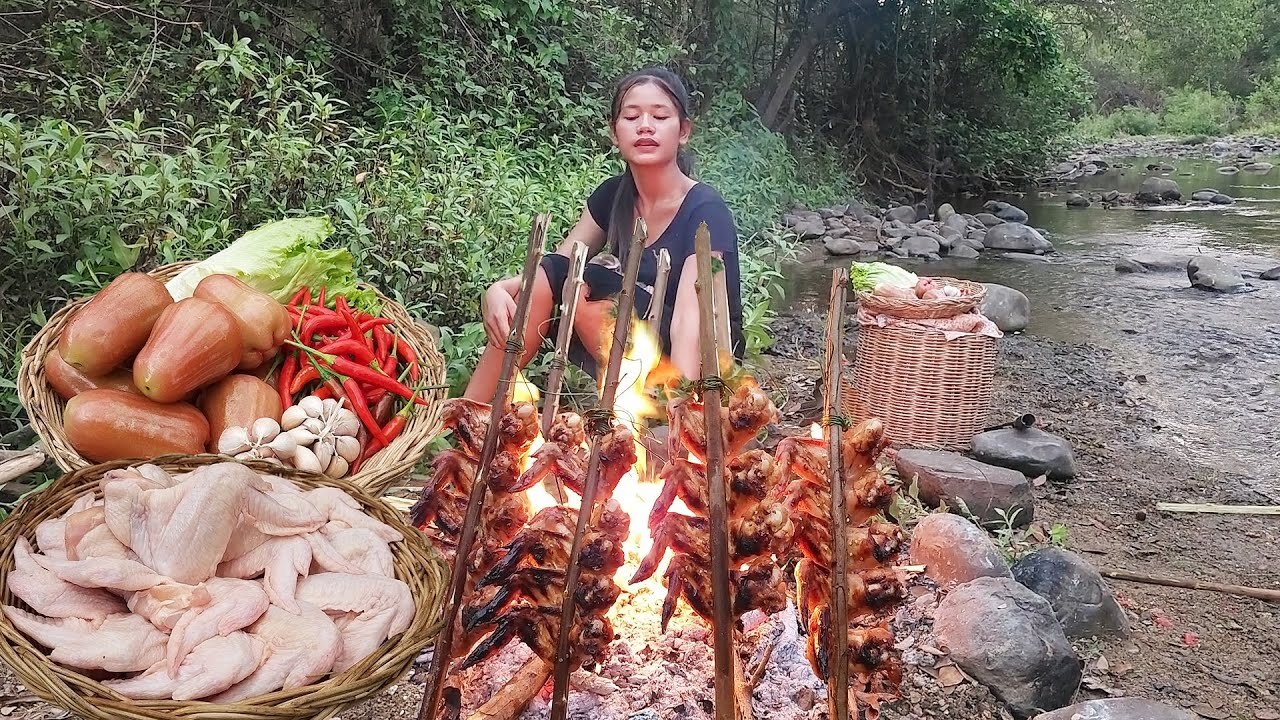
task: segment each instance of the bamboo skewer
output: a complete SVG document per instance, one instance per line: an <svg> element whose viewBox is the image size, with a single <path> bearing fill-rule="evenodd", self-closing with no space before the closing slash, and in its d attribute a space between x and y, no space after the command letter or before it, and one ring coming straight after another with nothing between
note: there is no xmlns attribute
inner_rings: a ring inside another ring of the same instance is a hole
<svg viewBox="0 0 1280 720"><path fill-rule="evenodd" d="M538 214L534 220L528 242L528 246L515 313L491 407L491 414L478 469L469 499L467 511L457 546L441 630L435 646L426 689L419 711L419 720L433 720L436 716L452 657L453 635L467 574L467 559L470 555L487 489L491 464L495 455L500 420L505 412L511 392L511 383L523 345L533 285L545 242L549 218L548 214Z"/></svg>
<svg viewBox="0 0 1280 720"><path fill-rule="evenodd" d="M716 333L714 305L716 296L712 271L711 240L708 226L703 221L695 234L695 248L698 275L696 284L700 313L701 372L704 382L701 392L707 445L708 510L710 525L711 570L715 672L715 719L720 720L735 720L735 673L733 667L735 661L732 635L733 623L729 582L726 484L724 474L721 382L705 382L719 373L719 357Z"/></svg>
<svg viewBox="0 0 1280 720"><path fill-rule="evenodd" d="M1263 600L1273 602L1280 602L1280 590L1259 588L1202 581L1160 577L1126 571L1102 569L1099 573L1104 577L1119 580L1187 589L1211 591Z"/></svg>
<svg viewBox="0 0 1280 720"><path fill-rule="evenodd" d="M592 428L593 437L580 506L566 571L560 626L558 632L554 671L554 681L550 716L551 720L565 720L567 714L570 650L570 633L576 610L575 596L580 569L579 556L588 521L593 519L599 481L603 433L600 428ZM611 419L618 386L622 358L626 350L633 315L636 283L647 230L643 220L638 220L628 250L622 286L602 394L596 412L602 418Z"/></svg>
<svg viewBox="0 0 1280 720"><path fill-rule="evenodd" d="M657 262L657 273L653 290L653 296L648 315L647 322L656 334L664 316L666 288L671 267L670 255L666 247L659 250Z"/></svg>
<svg viewBox="0 0 1280 720"><path fill-rule="evenodd" d="M568 363L568 355L574 332L573 326L580 297L586 260L587 250L585 244L575 241L572 246L569 277L560 300L562 308L554 354L545 394L541 422L541 431L544 439L548 437L555 418L559 410L559 398L564 376ZM558 479L550 477L543 481L544 487L558 503L566 503L568 496Z"/></svg>
<svg viewBox="0 0 1280 720"><path fill-rule="evenodd" d="M831 578L832 620L830 624L831 664L827 680L829 689L829 715L832 720L847 720L849 716L847 645L848 612L846 583L848 551L844 480L841 441L841 425L835 421L840 389L843 353L844 308L847 282L847 271L841 267L833 272L828 321L826 349L826 383L824 396L824 413L828 423L829 470L831 479L832 567Z"/></svg>
<svg viewBox="0 0 1280 720"><path fill-rule="evenodd" d="M1272 506L1246 505L1230 505L1210 503L1167 503L1161 502L1156 505L1157 510L1163 512L1198 513L1237 514L1264 515L1280 515L1280 505Z"/></svg>

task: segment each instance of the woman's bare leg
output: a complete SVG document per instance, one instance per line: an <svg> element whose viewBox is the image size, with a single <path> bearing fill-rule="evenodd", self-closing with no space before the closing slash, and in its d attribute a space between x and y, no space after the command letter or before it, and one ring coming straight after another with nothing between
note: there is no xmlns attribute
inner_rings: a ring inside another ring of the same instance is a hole
<svg viewBox="0 0 1280 720"><path fill-rule="evenodd" d="M605 335L605 330L611 327L611 315L615 312L616 304L613 300L602 300L590 301L586 300L587 289L583 288L579 297L579 301L574 320L574 333L585 349L597 359L597 374L604 375L607 358L602 354L608 343Z"/></svg>
<svg viewBox="0 0 1280 720"><path fill-rule="evenodd" d="M524 340L524 351L518 361L518 367L523 370L538 352L549 328L553 302L553 295L544 270L539 267L532 291ZM491 402L496 389L506 347L489 342L486 346L464 392L464 397L481 402Z"/></svg>

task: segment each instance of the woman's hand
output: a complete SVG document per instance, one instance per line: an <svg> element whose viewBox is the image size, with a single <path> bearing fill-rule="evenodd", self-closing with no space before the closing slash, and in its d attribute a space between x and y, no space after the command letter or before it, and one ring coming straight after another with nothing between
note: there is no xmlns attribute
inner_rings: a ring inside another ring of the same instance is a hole
<svg viewBox="0 0 1280 720"><path fill-rule="evenodd" d="M486 292L482 301L482 318L487 335L491 344L500 347L504 346L509 338L516 309L516 302L514 297L505 287L506 281L500 281L490 286Z"/></svg>

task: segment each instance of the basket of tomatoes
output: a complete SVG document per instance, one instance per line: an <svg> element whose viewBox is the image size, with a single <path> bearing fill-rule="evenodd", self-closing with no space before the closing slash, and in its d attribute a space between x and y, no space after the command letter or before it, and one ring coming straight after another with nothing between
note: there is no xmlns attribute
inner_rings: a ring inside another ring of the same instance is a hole
<svg viewBox="0 0 1280 720"><path fill-rule="evenodd" d="M54 314L23 351L18 381L19 397L48 454L67 472L114 460L211 453L273 463L343 479L377 495L413 470L438 430L446 392L444 361L429 330L413 320L405 308L362 282L340 281L341 293L327 285L292 288L258 281L251 272L219 271L219 263L192 275L193 263L176 263L147 272L124 272L93 296L74 300Z"/></svg>

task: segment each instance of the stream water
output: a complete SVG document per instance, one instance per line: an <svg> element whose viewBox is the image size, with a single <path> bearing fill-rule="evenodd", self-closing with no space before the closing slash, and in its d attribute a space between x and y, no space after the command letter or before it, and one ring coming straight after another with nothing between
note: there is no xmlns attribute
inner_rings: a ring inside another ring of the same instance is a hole
<svg viewBox="0 0 1280 720"><path fill-rule="evenodd" d="M1280 287L1280 283L1257 279L1256 273L1280 265L1280 166L1268 173L1219 174L1214 159L1107 158L1124 167L1080 181L1079 189L1136 191L1145 177L1156 174L1176 180L1186 198L1198 189L1213 188L1237 199L1234 205L1204 207L1174 206L1145 209L1067 208L1068 188L1046 197L1036 195L959 198L952 203L960 212L978 212L987 199L1006 200L1030 214L1030 224L1045 231L1058 252L1047 262L988 253L976 260L894 261L914 272L1003 284L1020 290L1030 298L1034 313L1026 334L1071 343L1084 343L1110 349L1117 371L1129 378L1130 394L1153 412L1157 430L1145 440L1181 450L1182 455L1246 477L1258 489L1280 497ZM1217 256L1244 272L1254 291L1229 296L1192 289L1185 272L1130 274L1116 273L1115 261L1143 249ZM849 259L813 257L788 268L788 302L791 309L810 307L824 313L831 268ZM1172 173L1147 171L1148 163L1174 165Z"/></svg>

